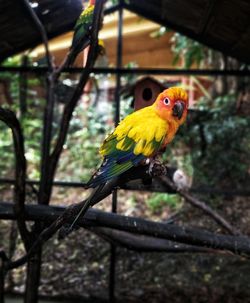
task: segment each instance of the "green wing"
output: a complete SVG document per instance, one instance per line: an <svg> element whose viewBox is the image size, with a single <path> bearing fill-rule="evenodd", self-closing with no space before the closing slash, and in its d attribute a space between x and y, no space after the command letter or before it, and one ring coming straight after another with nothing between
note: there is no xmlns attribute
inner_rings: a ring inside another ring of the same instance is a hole
<svg viewBox="0 0 250 303"><path fill-rule="evenodd" d="M89 40L89 34L90 28L92 24L93 19L94 5L90 5L85 9L83 11L78 19L74 28L74 34L71 48L76 47L81 41L83 46L80 48L84 49L85 47L84 48L85 43L84 42L84 38L86 38L86 41Z"/></svg>
<svg viewBox="0 0 250 303"><path fill-rule="evenodd" d="M114 131L104 141L100 149L100 152L104 159L101 166L91 179L88 184L94 187L106 182L111 179L118 176L134 166L138 165L143 160L151 156L161 149L166 135L166 125L160 120L155 120L147 116L147 123L145 123L145 116L142 120L138 114L139 111L130 115L121 122Z"/></svg>

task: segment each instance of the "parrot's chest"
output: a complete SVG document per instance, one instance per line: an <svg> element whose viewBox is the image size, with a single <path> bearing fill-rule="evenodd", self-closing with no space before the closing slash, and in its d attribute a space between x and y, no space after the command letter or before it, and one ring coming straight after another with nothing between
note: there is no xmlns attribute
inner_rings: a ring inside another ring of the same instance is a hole
<svg viewBox="0 0 250 303"><path fill-rule="evenodd" d="M169 123L168 128L166 133L166 137L165 137L163 145L164 145L164 147L172 141L178 129L178 125L177 125L174 123Z"/></svg>

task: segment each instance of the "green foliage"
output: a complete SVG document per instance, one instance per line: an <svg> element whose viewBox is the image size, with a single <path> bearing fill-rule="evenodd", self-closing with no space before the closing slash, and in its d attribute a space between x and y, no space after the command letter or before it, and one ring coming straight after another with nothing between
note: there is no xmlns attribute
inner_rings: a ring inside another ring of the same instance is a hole
<svg viewBox="0 0 250 303"><path fill-rule="evenodd" d="M97 167L101 159L98 151L101 143L103 141L105 134L109 132L110 128L106 121L107 117L99 115L95 108L89 107L87 111L81 103L76 109L70 124L69 133L59 165L57 174L58 178L66 180L79 180L86 182Z"/></svg>
<svg viewBox="0 0 250 303"><path fill-rule="evenodd" d="M6 173L11 170L11 169L14 165L14 153L12 141L12 136L11 131L6 125L1 122L0 125L0 145L1 157L0 166L1 176L6 176Z"/></svg>
<svg viewBox="0 0 250 303"><path fill-rule="evenodd" d="M20 87L19 81L20 75L11 73L0 73L0 78L10 81L10 93L12 101L12 105L4 104L3 107L8 108L15 112L16 116L19 118L24 135L25 141L25 154L28 164L28 169L27 173L29 178L39 178L40 155L42 124L42 115L44 104L44 99L39 97L36 90L37 85L43 86L44 82L43 79L35 78L28 78L27 103L27 113L23 116L20 115L19 107ZM13 175L14 161L14 152L11 132L4 123L0 123L0 140L1 160L0 167L1 171L0 175L1 177ZM7 59L4 63L5 66L13 66L20 65L20 55L12 58Z"/></svg>
<svg viewBox="0 0 250 303"><path fill-rule="evenodd" d="M29 110L21 122L22 128L24 133L25 143L25 156L27 160L28 166L27 175L28 173L28 178L33 179L39 179L40 175L40 161L41 153L40 155L41 150L42 130L42 114L34 108L33 109L30 105Z"/></svg>
<svg viewBox="0 0 250 303"><path fill-rule="evenodd" d="M172 44L172 50L174 54L174 59L173 64L175 65L182 59L183 59L185 68L189 68L194 64L200 67L204 64L206 60L209 53L209 52L208 48L207 48L198 42L191 39L178 33L175 33L172 38L171 40Z"/></svg>
<svg viewBox="0 0 250 303"><path fill-rule="evenodd" d="M230 184L239 185L246 180L248 173L248 169L250 166L249 152L250 144L250 135L249 133L250 121L249 117L243 117L236 114L235 105L236 96L233 94L218 97L211 102L210 100L204 100L198 104L198 123L193 123L182 128L182 130L179 135L182 135L184 140L191 150L194 170L197 181L213 185L217 183L229 185ZM203 136L200 135L202 131Z"/></svg>
<svg viewBox="0 0 250 303"><path fill-rule="evenodd" d="M146 201L147 204L153 212L158 212L162 210L163 208L167 206L171 208L172 209L176 209L180 207L181 203L181 199L179 195L162 193L153 193L150 198Z"/></svg>
<svg viewBox="0 0 250 303"><path fill-rule="evenodd" d="M183 63L184 68L189 68L193 65L196 65L198 67L204 67L207 63L211 62L212 58L213 51L207 47L198 42L191 39L185 36L171 30L165 27L160 27L160 29L152 34L151 36L155 38L159 38L169 32L173 33L171 40L170 39L171 45L171 49L174 55L173 65L177 65L179 62Z"/></svg>

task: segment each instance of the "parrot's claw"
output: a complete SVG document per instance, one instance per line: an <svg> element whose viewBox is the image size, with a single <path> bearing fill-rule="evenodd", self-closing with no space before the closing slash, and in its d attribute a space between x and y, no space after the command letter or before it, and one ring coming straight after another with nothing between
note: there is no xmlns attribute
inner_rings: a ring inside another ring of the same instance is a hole
<svg viewBox="0 0 250 303"><path fill-rule="evenodd" d="M166 175L167 170L166 169L165 165L159 160L158 159L154 159L150 161L148 172L151 177L161 176L162 175Z"/></svg>

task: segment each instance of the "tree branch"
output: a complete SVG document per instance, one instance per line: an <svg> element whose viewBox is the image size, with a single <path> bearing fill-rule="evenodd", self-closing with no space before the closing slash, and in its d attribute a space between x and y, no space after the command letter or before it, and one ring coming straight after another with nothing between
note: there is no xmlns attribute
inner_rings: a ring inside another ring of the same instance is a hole
<svg viewBox="0 0 250 303"><path fill-rule="evenodd" d="M48 66L50 70L53 70L53 65L49 50L48 43L48 39L46 31L43 25L36 14L31 6L29 1L27 0L22 0L24 5L32 20L32 21L41 35L44 45L45 49Z"/></svg>
<svg viewBox="0 0 250 303"><path fill-rule="evenodd" d="M24 149L24 140L22 132L21 127L14 113L11 111L0 107L0 120L4 122L12 131L12 134L15 152L15 194L14 201L15 203L14 208L17 218L17 222L21 237L24 243L26 250L28 250L30 246L31 242L31 236L26 226L24 215L25 198L26 192L25 188L26 184L26 161Z"/></svg>
<svg viewBox="0 0 250 303"><path fill-rule="evenodd" d="M180 253L217 253L217 251L212 249L201 247L182 244L176 242L163 239L158 239L153 237L141 235L136 235L131 233L113 229L104 227L91 227L87 229L93 232L107 241L111 242L113 244L124 247L130 250L141 252L157 252Z"/></svg>
<svg viewBox="0 0 250 303"><path fill-rule="evenodd" d="M225 219L219 214L205 203L192 196L187 190L184 190L177 187L174 182L170 180L167 176L163 176L159 177L159 179L163 184L180 194L181 196L185 198L185 201L189 203L193 206L200 209L206 213L208 215L222 227L227 230L230 234L235 235L240 235L241 233L235 228Z"/></svg>
<svg viewBox="0 0 250 303"><path fill-rule="evenodd" d="M218 250L229 251L235 254L246 256L250 256L250 238L245 236L236 236L217 234L200 229L181 226L173 224L167 224L158 222L154 222L139 218L122 216L93 209L89 209L84 218L79 218L79 226L87 228L94 227L107 227L113 229L160 239L164 239L185 244L209 248ZM53 222L51 225L42 232L27 254L21 258L8 264L8 270L24 264L36 251L37 246L45 242L66 222L71 223L73 219L69 213L71 209L67 209L60 207L56 207L37 205L27 205L25 208L25 216L27 220L33 220L37 221L41 220L48 223ZM4 218L15 219L15 216L10 206L0 203L0 209L6 213Z"/></svg>
<svg viewBox="0 0 250 303"><path fill-rule="evenodd" d="M62 117L60 125L58 137L56 141L55 146L53 151L49 157L48 162L48 172L46 175L46 183L41 192L43 195L45 200L48 200L51 194L52 184L54 177L58 161L60 157L66 138L69 126L70 121L75 107L79 99L83 92L83 89L87 82L91 68L93 67L96 56L95 55L95 50L97 45L98 39L98 31L100 27L101 18L104 4L104 0L99 0L95 5L91 38L90 48L86 65L81 76L77 86L71 99L65 106ZM54 71L53 77L58 77L57 72L58 71Z"/></svg>
<svg viewBox="0 0 250 303"><path fill-rule="evenodd" d="M226 250L230 251L236 254L250 254L250 238L241 236L228 236L220 235L194 228L182 227L175 225L153 222L138 218L124 217L119 215L109 214L94 210L89 210L83 218L79 218L78 225L87 228L95 226L107 227L132 233L141 234L147 236L169 240L186 244L199 246L213 249ZM15 261L9 263L9 269L14 268L23 264L27 261L29 257L33 255L39 247L55 234L63 225L71 223L76 215L86 202L85 201L72 205L66 209L51 207L48 209L53 209L53 213L48 213L46 208L45 213L40 209L36 216L32 215L27 211L31 208L26 208L27 219L38 220L42 220L46 222L51 222L55 220L49 227L44 229L38 237L27 254L21 258ZM92 205L97 203L111 193L113 189L118 187L134 179L140 179L147 180L151 177L148 174L148 166L138 166L131 169L117 178L112 180L106 184L101 192L96 195L92 201ZM10 213L6 215L11 220Z"/></svg>

